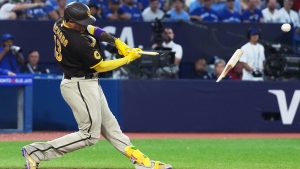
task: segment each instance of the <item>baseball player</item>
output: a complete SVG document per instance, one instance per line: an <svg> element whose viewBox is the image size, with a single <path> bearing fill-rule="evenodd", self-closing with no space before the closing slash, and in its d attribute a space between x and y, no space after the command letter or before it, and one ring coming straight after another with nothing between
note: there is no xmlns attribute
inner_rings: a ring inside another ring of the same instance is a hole
<svg viewBox="0 0 300 169"><path fill-rule="evenodd" d="M72 110L79 127L79 131L48 142L37 142L24 146L22 149L23 156L25 157L27 169L36 169L41 161L45 161L60 157L67 153L89 146L91 146L98 142L101 134L119 151L131 160L136 169L171 169L172 166L161 162L151 160L134 146L132 144L127 136L123 134L116 119L110 110L101 87L99 86L97 73L113 70L134 60L141 56L137 53L142 49L128 47L125 43L107 33L100 28L89 25L94 23L96 19L90 15L90 10L86 5L79 2L72 2L65 7L64 16L55 23L53 28L55 45L55 56L64 74L60 87L63 98L68 104ZM104 61L102 57L99 53L99 47L98 40L107 42L115 45L119 51L124 57L119 59Z"/></svg>

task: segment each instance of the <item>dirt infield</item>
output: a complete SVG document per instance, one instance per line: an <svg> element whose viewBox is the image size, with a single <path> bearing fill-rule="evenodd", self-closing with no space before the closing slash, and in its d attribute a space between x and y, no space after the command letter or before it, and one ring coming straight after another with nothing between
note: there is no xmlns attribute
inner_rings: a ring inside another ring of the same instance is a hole
<svg viewBox="0 0 300 169"><path fill-rule="evenodd" d="M132 139L145 139L166 138L300 138L300 133L124 133ZM46 132L42 132L20 133L0 133L0 141L16 141L37 140L52 140L59 137L60 137L73 132L51 132L47 131ZM100 138L103 139L103 137Z"/></svg>

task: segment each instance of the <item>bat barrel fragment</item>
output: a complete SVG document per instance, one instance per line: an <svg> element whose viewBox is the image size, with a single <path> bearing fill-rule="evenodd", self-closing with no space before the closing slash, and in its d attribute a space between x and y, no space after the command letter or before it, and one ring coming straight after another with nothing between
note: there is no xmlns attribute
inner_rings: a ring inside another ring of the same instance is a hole
<svg viewBox="0 0 300 169"><path fill-rule="evenodd" d="M240 59L240 58L243 54L243 51L241 49L237 49L230 59L226 65L224 69L219 77L216 82L222 81L220 80L225 77L229 71L233 68Z"/></svg>

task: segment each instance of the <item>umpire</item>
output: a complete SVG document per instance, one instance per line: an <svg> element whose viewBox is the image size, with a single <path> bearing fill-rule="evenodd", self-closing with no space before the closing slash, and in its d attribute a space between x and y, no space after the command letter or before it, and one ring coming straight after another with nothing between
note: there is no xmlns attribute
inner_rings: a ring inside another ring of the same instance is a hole
<svg viewBox="0 0 300 169"><path fill-rule="evenodd" d="M72 2L65 7L64 16L55 23L53 28L55 45L55 57L64 74L60 87L62 96L72 110L79 127L79 131L48 142L38 142L27 145L22 148L23 157L25 157L27 169L36 169L41 161L45 161L60 157L67 153L89 146L94 145L100 139L100 133L118 150L130 159L133 163L136 169L171 169L173 166L157 161L151 160L134 146L132 144L127 136L123 134L117 121L110 110L103 92L98 82L98 73L113 70L134 60L140 57L138 53L141 49L128 47L125 43L107 33L100 28L89 25L94 23L96 19L90 15L90 9L84 4L77 2ZM99 53L99 46L98 41L104 41L112 44L116 46L120 54L125 57L116 60L104 61L102 57Z"/></svg>

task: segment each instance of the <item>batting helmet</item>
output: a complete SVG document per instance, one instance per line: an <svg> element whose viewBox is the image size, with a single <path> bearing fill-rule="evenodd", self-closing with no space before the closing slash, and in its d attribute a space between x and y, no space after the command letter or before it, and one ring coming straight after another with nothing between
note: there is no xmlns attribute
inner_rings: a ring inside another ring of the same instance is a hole
<svg viewBox="0 0 300 169"><path fill-rule="evenodd" d="M90 14L90 10L88 6L82 3L78 2L71 2L65 7L64 12L64 17L63 15L64 20L68 20L69 19L73 21L82 25L89 25L95 22L97 20Z"/></svg>
<svg viewBox="0 0 300 169"><path fill-rule="evenodd" d="M13 36L11 34L5 33L7 34L3 34L1 40L3 42L9 39L13 39Z"/></svg>

